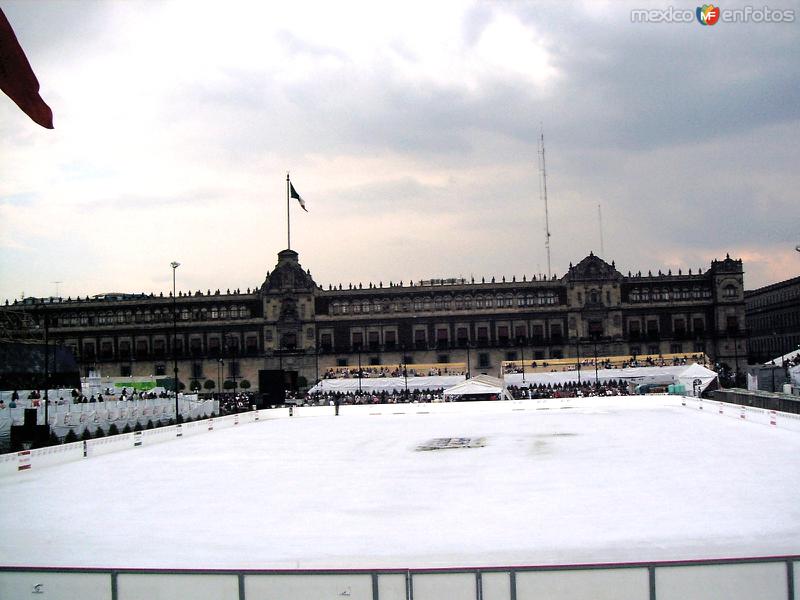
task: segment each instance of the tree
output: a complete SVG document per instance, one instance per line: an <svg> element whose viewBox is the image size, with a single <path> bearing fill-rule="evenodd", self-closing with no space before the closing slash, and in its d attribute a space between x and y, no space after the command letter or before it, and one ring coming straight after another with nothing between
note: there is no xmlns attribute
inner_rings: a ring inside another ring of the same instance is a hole
<svg viewBox="0 0 800 600"><path fill-rule="evenodd" d="M243 379L240 383L240 385L241 389L246 390L250 388L251 387L251 383L247 379Z"/></svg>
<svg viewBox="0 0 800 600"><path fill-rule="evenodd" d="M190 385L190 390L193 391L198 391L201 389L201 385L199 381L195 379L194 381L193 379Z"/></svg>
<svg viewBox="0 0 800 600"><path fill-rule="evenodd" d="M88 428L87 428L85 429L84 429L80 437L80 440L85 441L91 440L92 439L92 435Z"/></svg>
<svg viewBox="0 0 800 600"><path fill-rule="evenodd" d="M133 429L134 432L139 432L143 429L140 423L137 421Z"/></svg>
<svg viewBox="0 0 800 600"><path fill-rule="evenodd" d="M146 424L145 429L153 429L154 427L153 421L150 419L149 418Z"/></svg>
<svg viewBox="0 0 800 600"><path fill-rule="evenodd" d="M132 429L129 423L126 423L122 431L123 434L131 433L132 431Z"/></svg>
<svg viewBox="0 0 800 600"><path fill-rule="evenodd" d="M100 438L105 437L105 433L102 427L97 427L97 428L94 433L94 437L96 438Z"/></svg>
<svg viewBox="0 0 800 600"><path fill-rule="evenodd" d="M119 434L119 430L116 424L112 423L109 427L108 434L108 436L118 435Z"/></svg>
<svg viewBox="0 0 800 600"><path fill-rule="evenodd" d="M78 441L78 437L75 433L74 429L70 429L67 433L64 438L64 443L73 443Z"/></svg>
<svg viewBox="0 0 800 600"><path fill-rule="evenodd" d="M227 390L230 390L235 388L235 382L231 380L226 380L223 384L223 388Z"/></svg>
<svg viewBox="0 0 800 600"><path fill-rule="evenodd" d="M212 390L215 389L216 385L213 379L207 379L204 383L203 385L204 389L208 390Z"/></svg>

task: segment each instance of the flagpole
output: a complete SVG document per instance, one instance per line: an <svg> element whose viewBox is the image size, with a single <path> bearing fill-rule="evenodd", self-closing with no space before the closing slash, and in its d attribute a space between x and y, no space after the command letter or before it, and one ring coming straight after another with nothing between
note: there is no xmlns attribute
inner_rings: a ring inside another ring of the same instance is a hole
<svg viewBox="0 0 800 600"><path fill-rule="evenodd" d="M291 250L290 237L290 185L289 172L287 172L287 179L286 177L287 185L287 249Z"/></svg>

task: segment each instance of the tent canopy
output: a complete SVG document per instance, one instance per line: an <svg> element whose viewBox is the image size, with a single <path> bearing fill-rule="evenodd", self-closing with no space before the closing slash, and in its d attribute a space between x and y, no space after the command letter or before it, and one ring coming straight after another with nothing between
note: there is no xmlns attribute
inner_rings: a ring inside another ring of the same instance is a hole
<svg viewBox="0 0 800 600"><path fill-rule="evenodd" d="M502 399L511 400L513 399L508 391L505 387L503 380L483 374L481 374L460 383L444 391L444 396L484 395L495 395Z"/></svg>
<svg viewBox="0 0 800 600"><path fill-rule="evenodd" d="M694 392L694 382L699 379L698 388L698 393L702 393L711 383L717 377L717 373L708 369L701 365L694 363L678 374L676 378L676 383L685 385L687 393Z"/></svg>

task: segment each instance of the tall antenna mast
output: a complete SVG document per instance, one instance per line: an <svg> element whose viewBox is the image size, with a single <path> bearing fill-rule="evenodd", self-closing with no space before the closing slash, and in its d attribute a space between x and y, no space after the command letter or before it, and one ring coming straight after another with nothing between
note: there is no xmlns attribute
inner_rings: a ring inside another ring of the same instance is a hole
<svg viewBox="0 0 800 600"><path fill-rule="evenodd" d="M602 204L598 203L598 218L599 222L600 244L600 256L605 257L603 238L602 214L601 209L601 205Z"/></svg>
<svg viewBox="0 0 800 600"><path fill-rule="evenodd" d="M545 149L544 142L544 136L542 130L540 140L540 147L539 151L540 157L540 170L541 174L540 183L540 196L544 203L545 211L545 245L547 257L547 269L548 279L551 279L551 265L550 240L551 234L549 228L549 218L547 194L546 175Z"/></svg>

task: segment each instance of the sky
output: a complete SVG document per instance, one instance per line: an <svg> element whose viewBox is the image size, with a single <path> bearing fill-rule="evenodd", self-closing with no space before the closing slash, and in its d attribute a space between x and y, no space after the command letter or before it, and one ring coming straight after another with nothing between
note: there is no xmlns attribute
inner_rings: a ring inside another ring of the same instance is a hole
<svg viewBox="0 0 800 600"><path fill-rule="evenodd" d="M800 275L800 171L800 4L769 2L769 10L793 10L794 22L645 23L632 21L633 9L695 11L696 4L632 2L176 2L125 0L0 0L54 113L55 130L43 130L0 93L0 301L28 296L84 296L110 292L169 292L172 286L171 261L181 262L176 274L179 291L259 287L287 244L286 172L309 210L291 202L291 246L319 285L419 280L435 277L527 277L548 271L538 138L545 136L552 272L559 277L592 250L623 272L704 269L727 254L744 260L746 290Z"/></svg>

